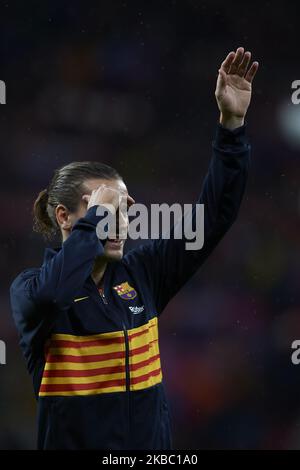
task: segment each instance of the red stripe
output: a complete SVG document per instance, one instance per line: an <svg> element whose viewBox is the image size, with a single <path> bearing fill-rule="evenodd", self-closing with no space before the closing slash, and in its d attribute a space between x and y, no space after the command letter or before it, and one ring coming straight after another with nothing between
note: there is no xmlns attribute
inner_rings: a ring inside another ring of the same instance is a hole
<svg viewBox="0 0 300 470"><path fill-rule="evenodd" d="M129 356L132 357L132 356L146 352L150 351L149 350L149 344L146 344L146 345L133 349L129 351Z"/></svg>
<svg viewBox="0 0 300 470"><path fill-rule="evenodd" d="M144 333L148 333L150 329L156 326L157 325L151 325L147 328L146 328L142 331L137 332L129 334L128 336L130 340L135 337L137 337L143 335Z"/></svg>
<svg viewBox="0 0 300 470"><path fill-rule="evenodd" d="M126 382L125 379L121 379L117 380L111 380L107 381L84 384L42 384L40 388L40 392L46 393L53 392L63 392L85 390L102 389L111 387L124 386ZM137 384L147 380L151 377L159 375L161 371L161 368L139 377L130 379L131 384Z"/></svg>
<svg viewBox="0 0 300 470"><path fill-rule="evenodd" d="M144 381L148 380L150 377L159 375L161 371L161 368L159 368L155 370L150 372L149 373L139 377L134 378L130 378L130 383L133 384L137 384Z"/></svg>
<svg viewBox="0 0 300 470"><path fill-rule="evenodd" d="M93 369L81 370L70 370L66 369L56 370L44 370L43 377L86 377L99 375L106 374L120 373L125 372L125 366L112 366L110 367L105 367ZM135 364L130 364L130 370L135 371L147 366L159 359L160 355L158 354L148 359Z"/></svg>
<svg viewBox="0 0 300 470"><path fill-rule="evenodd" d="M94 369L80 370L68 370L64 369L60 370L45 370L42 377L84 377L100 375L107 374L120 373L125 372L125 366L112 366L110 367L106 367Z"/></svg>
<svg viewBox="0 0 300 470"><path fill-rule="evenodd" d="M101 354L91 355L82 355L78 356L70 355L58 355L48 354L47 359L47 363L60 362L64 362L81 363L101 361L112 359L125 358L125 354L124 350L119 352L105 353ZM137 348L130 351L129 355L132 356L136 354L140 354L149 351L149 345L147 344L141 347Z"/></svg>
<svg viewBox="0 0 300 470"><path fill-rule="evenodd" d="M120 352L106 353L94 355L82 355L78 356L70 355L55 355L49 354L47 357L47 363L60 362L82 363L102 361L112 359L116 359L123 358L125 357L125 353L126 352L122 351Z"/></svg>
<svg viewBox="0 0 300 470"><path fill-rule="evenodd" d="M121 344L125 341L123 335L122 337L99 339L84 341L62 340L52 340L50 346L53 347L68 347L79 348L83 347L102 346L107 346L113 344Z"/></svg>
<svg viewBox="0 0 300 470"><path fill-rule="evenodd" d="M144 334L149 332L149 331L148 327L147 329L142 330L144 331L139 331L131 334L129 335L128 336L129 340L131 340L136 337L142 336Z"/></svg>
<svg viewBox="0 0 300 470"><path fill-rule="evenodd" d="M156 355L148 359L135 364L131 364L130 366L130 370L133 371L139 370L139 369L147 366L154 362L161 357L160 356L159 354Z"/></svg>
<svg viewBox="0 0 300 470"><path fill-rule="evenodd" d="M121 379L117 380L111 380L107 381L90 383L86 384L42 384L40 388L40 392L66 392L71 391L88 390L108 388L111 387L124 386L126 382L125 379Z"/></svg>

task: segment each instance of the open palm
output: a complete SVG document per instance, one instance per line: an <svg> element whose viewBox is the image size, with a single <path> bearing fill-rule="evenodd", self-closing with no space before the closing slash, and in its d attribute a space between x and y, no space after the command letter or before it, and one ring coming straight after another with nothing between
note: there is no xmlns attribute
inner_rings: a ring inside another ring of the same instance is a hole
<svg viewBox="0 0 300 470"><path fill-rule="evenodd" d="M240 118L244 118L250 103L252 90L252 82L258 68L258 62L253 62L249 69L251 57L251 52L244 52L244 48L240 47L236 52L230 52L220 67L215 94L217 100L218 106L223 116Z"/></svg>

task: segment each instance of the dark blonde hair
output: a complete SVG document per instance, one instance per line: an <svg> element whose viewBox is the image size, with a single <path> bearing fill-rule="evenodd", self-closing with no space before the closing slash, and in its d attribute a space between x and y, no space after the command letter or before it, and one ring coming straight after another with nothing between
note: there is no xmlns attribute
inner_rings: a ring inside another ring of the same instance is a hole
<svg viewBox="0 0 300 470"><path fill-rule="evenodd" d="M114 168L99 162L81 161L83 162L73 162L63 167L56 170L48 188L41 191L38 196L34 204L33 210L34 220L34 230L42 235L47 239L51 238L60 230L56 220L55 209L57 205L62 204L71 212L75 212L85 191L84 184L87 180L98 178L109 180L114 179L123 179Z"/></svg>

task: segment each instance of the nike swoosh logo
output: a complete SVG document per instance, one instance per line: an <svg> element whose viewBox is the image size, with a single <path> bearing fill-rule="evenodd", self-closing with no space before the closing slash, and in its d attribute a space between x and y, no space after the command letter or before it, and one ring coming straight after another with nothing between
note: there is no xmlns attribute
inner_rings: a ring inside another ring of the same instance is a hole
<svg viewBox="0 0 300 470"><path fill-rule="evenodd" d="M74 299L74 302L77 302L90 298L87 296L83 297L82 297Z"/></svg>

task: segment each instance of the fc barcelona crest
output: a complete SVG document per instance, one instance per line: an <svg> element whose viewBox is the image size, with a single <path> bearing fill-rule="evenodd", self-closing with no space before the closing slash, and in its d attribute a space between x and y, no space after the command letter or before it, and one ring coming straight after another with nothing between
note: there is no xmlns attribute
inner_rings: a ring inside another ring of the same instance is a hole
<svg viewBox="0 0 300 470"><path fill-rule="evenodd" d="M132 287L130 286L128 282L125 282L121 284L113 287L113 288L117 293L123 300L129 300L134 299L137 295L137 294L136 290Z"/></svg>

